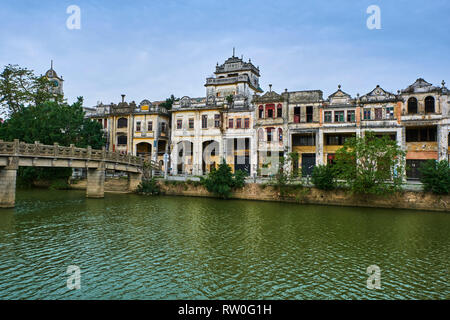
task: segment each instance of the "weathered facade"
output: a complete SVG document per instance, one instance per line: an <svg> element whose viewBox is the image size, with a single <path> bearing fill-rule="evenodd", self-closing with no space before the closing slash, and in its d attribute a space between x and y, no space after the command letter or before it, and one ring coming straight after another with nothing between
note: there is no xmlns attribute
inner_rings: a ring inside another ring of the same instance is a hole
<svg viewBox="0 0 450 320"><path fill-rule="evenodd" d="M122 94L122 102L116 104L112 103L108 105L99 104L88 112L87 116L93 120L101 123L106 136L107 144L107 150L140 156L159 163L162 169L164 164L163 155L169 152L170 126L170 121L169 114L165 108L158 105L158 103L152 103L148 100L143 100L138 106L134 101L130 103L125 102L125 96Z"/></svg>
<svg viewBox="0 0 450 320"><path fill-rule="evenodd" d="M145 156L150 155L153 160L161 161L163 152L170 153L170 174L204 175L224 160L235 170L242 170L253 176L266 176L274 174L279 166L279 159L295 154L288 169L305 176L311 175L314 166L333 162L336 152L349 137L363 135L367 131L373 131L377 136L386 135L396 141L406 153L407 177L416 180L420 174L418 168L427 159L448 159L449 129L449 94L444 82L438 88L420 78L403 90L398 90L395 94L387 91L378 85L369 93L354 97L343 91L339 84L337 91L325 98L321 90L285 91L281 93L273 92L272 85L264 94L259 85L260 70L250 60L246 62L241 58L235 57L234 54L221 65L217 64L213 77L205 78L206 97L197 98L183 97L177 100L169 112L146 100L137 105L123 101L117 105L99 105L89 116L102 123L108 135L108 149Z"/></svg>

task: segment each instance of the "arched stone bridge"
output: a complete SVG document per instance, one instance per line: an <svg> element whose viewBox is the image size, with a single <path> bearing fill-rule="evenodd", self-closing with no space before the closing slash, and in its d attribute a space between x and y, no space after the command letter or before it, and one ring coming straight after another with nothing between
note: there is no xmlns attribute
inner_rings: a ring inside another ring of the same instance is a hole
<svg viewBox="0 0 450 320"><path fill-rule="evenodd" d="M5 142L0 139L0 208L7 208L14 207L15 202L16 180L17 170L19 166L40 167L59 167L82 168L87 169L87 188L86 195L90 198L100 198L104 197L104 192L105 170L114 170L128 172L128 185L131 190L135 189L141 181L144 168L144 159L139 157L106 151L104 147L102 150L96 150L89 148L77 148L72 145L68 147L59 146L58 144L50 145L44 145L37 142L30 144L25 143L15 140L12 142ZM151 169L159 170L159 165L153 161L150 165Z"/></svg>

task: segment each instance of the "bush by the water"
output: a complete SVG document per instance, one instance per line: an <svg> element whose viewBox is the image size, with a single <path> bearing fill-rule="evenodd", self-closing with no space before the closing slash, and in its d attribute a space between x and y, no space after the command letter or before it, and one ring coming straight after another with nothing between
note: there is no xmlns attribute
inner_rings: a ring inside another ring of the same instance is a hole
<svg viewBox="0 0 450 320"><path fill-rule="evenodd" d="M245 173L239 170L234 174L233 174L229 165L227 165L225 161L219 165L218 169L214 169L208 174L207 178L202 181L207 190L215 195L225 199L229 198L233 189L240 188L244 187L245 181Z"/></svg>
<svg viewBox="0 0 450 320"><path fill-rule="evenodd" d="M152 178L152 179L142 181L137 188L136 192L139 193L144 194L159 195L160 193L160 188L156 180L157 179Z"/></svg>
<svg viewBox="0 0 450 320"><path fill-rule="evenodd" d="M449 194L450 190L450 171L449 162L445 160L439 161L433 160L429 160L419 169L421 173L421 181L423 185L424 190L438 194Z"/></svg>
<svg viewBox="0 0 450 320"><path fill-rule="evenodd" d="M315 187L322 190L330 190L335 189L336 185L335 172L333 167L329 164L325 165L319 165L315 167L314 168L312 173L311 180Z"/></svg>

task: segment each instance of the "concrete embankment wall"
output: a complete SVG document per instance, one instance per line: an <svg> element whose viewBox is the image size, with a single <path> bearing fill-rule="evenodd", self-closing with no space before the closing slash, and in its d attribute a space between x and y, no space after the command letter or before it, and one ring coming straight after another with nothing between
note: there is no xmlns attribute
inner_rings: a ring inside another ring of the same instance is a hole
<svg viewBox="0 0 450 320"><path fill-rule="evenodd" d="M348 192L343 190L323 191L315 188L303 187L291 187L286 188L281 192L275 187L258 184L247 184L245 187L233 193L232 198L237 199L290 202L302 204L334 205L343 206L377 207L384 208L392 208L439 211L450 211L450 195L440 196L429 193L406 191L386 196L363 196L353 195ZM200 197L213 197L203 186L197 186L185 183L176 185L160 182L162 192L167 195L195 196Z"/></svg>

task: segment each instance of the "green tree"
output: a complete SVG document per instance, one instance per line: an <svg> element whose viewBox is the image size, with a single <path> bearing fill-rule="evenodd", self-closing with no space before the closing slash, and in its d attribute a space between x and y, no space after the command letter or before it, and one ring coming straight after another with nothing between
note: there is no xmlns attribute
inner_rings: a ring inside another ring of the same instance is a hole
<svg viewBox="0 0 450 320"><path fill-rule="evenodd" d="M14 65L7 65L0 74L0 116L7 117L21 110L21 108L31 105L37 105L49 100L53 100L57 102L62 102L63 98L60 94L52 94L49 89L54 85L45 77L35 75L32 70Z"/></svg>
<svg viewBox="0 0 450 320"><path fill-rule="evenodd" d="M206 179L204 179L203 183L207 190L215 195L225 199L229 198L233 189L239 188L243 187L245 183L244 179L246 174L238 170L234 175L232 172L230 166L226 164L225 160L223 160L222 164L219 165L218 169L213 169L208 175Z"/></svg>
<svg viewBox="0 0 450 320"><path fill-rule="evenodd" d="M100 124L84 117L85 114L82 108L82 98L78 98L78 101L71 105L64 103L49 101L35 106L31 105L12 114L10 118L0 125L0 139L7 141L11 141L17 139L24 142L31 143L38 141L41 143L51 145L54 143L58 143L63 146L69 146L71 143L78 147L85 147L90 146L95 149L100 149L105 143L102 127ZM49 180L58 179L67 180L71 173L71 168L28 168L20 168L18 176L20 185L30 185L33 180L38 180L42 179Z"/></svg>
<svg viewBox="0 0 450 320"><path fill-rule="evenodd" d="M427 160L420 169L421 177L420 179L423 184L424 190L438 194L449 194L450 190L450 171L449 162L445 160L440 161L432 160Z"/></svg>
<svg viewBox="0 0 450 320"><path fill-rule="evenodd" d="M329 164L325 165L321 165L315 166L312 173L311 180L315 187L319 189L326 190L331 190L336 188L335 170L333 166Z"/></svg>
<svg viewBox="0 0 450 320"><path fill-rule="evenodd" d="M366 132L363 137L354 137L347 139L343 147L336 152L335 163L336 177L345 181L345 185L350 188L351 192L362 194L385 194L394 191L398 191L401 187L404 178L405 158L405 153L395 141L390 139L386 135L382 138L376 137L373 132Z"/></svg>
<svg viewBox="0 0 450 320"><path fill-rule="evenodd" d="M175 98L173 94L170 97L165 100L165 102L161 103L160 106L166 108L167 110L171 110L174 102L175 100Z"/></svg>

